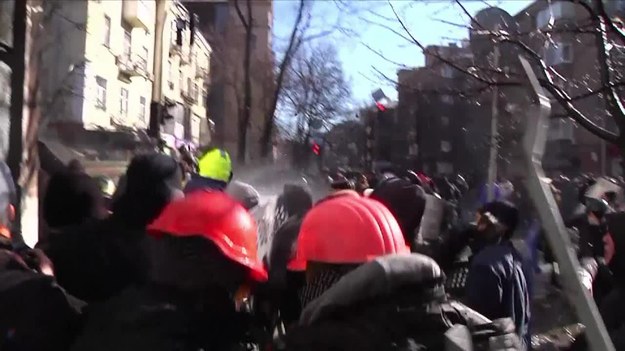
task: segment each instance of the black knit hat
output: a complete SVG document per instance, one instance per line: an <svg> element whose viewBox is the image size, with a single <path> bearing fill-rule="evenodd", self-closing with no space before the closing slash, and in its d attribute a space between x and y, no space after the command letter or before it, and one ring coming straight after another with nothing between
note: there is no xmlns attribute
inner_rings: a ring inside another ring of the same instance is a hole
<svg viewBox="0 0 625 351"><path fill-rule="evenodd" d="M53 228L59 228L83 223L88 220L98 218L102 212L104 205L104 198L95 180L88 175L77 170L69 168L63 171L53 174L49 180L42 207L44 219L49 226Z"/></svg>
<svg viewBox="0 0 625 351"><path fill-rule="evenodd" d="M381 182L372 193L370 197L384 204L396 218L408 243L413 243L416 232L420 225L423 214L425 210L426 200L426 195L423 189L418 185L414 184L408 180L400 178L390 178Z"/></svg>
<svg viewBox="0 0 625 351"><path fill-rule="evenodd" d="M515 231L519 221L519 212L515 205L509 202L505 201L494 201L484 205L480 211L483 214L487 214L507 228L507 233L510 234Z"/></svg>
<svg viewBox="0 0 625 351"><path fill-rule="evenodd" d="M128 225L143 227L159 215L162 209L171 201L175 191L181 191L182 185L182 171L176 160L169 156L155 153L135 156L131 162L126 172L121 192L114 201L113 206L114 215L121 216Z"/></svg>

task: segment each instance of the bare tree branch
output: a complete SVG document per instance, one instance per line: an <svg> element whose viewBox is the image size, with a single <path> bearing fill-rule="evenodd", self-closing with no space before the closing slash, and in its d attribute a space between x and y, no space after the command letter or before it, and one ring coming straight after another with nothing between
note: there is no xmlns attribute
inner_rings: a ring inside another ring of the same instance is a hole
<svg viewBox="0 0 625 351"><path fill-rule="evenodd" d="M239 0L235 0L234 3L235 9L237 13L239 19L246 30L250 27L251 23L245 17L240 7L240 5ZM252 17L248 18L251 19L251 18Z"/></svg>

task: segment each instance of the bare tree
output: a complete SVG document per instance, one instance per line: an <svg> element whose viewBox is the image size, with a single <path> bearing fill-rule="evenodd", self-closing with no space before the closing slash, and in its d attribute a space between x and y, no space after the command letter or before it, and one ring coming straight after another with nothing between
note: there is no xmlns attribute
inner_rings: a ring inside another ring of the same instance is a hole
<svg viewBox="0 0 625 351"><path fill-rule="evenodd" d="M461 8L472 24L473 28L486 33L494 45L506 45L516 48L517 52L529 58L538 70L540 83L552 96L553 100L562 110L558 117L569 117L593 134L617 146L621 151L625 151L625 110L620 95L625 84L621 71L615 69L615 64L622 62L625 43L625 34L621 23L610 16L602 0L593 0L591 4L580 0L553 0L550 4L558 2L571 3L582 8L586 15L582 20L578 18L573 26L555 26L551 23L544 29L533 30L528 32L508 33L501 31L486 31L476 19L472 17L460 1L456 0L455 4ZM402 29L386 28L417 46L427 55L432 56L442 64L448 66L471 81L470 90L475 93L487 91L494 86L523 86L525 77L520 70L510 69L476 62L470 67L461 65L453 59L428 50L412 32L389 1L395 19ZM554 37L562 32L574 36L577 41L590 45L588 49L596 52L594 65L595 73L578 78L569 73L547 64L542 53L530 44L538 40L550 45L556 45ZM591 98L598 98L604 102L603 106L590 110L583 108L581 102ZM605 118L613 121L604 125ZM453 93L468 93L450 90ZM610 128L608 124L613 124L615 128ZM574 95L569 91L575 91Z"/></svg>
<svg viewBox="0 0 625 351"><path fill-rule="evenodd" d="M306 147L314 130L323 128L327 130L342 116L347 112L347 103L350 98L350 90L334 45L323 44L310 45L300 49L293 59L285 78L281 104L282 110L285 115L294 116L294 140L296 144Z"/></svg>

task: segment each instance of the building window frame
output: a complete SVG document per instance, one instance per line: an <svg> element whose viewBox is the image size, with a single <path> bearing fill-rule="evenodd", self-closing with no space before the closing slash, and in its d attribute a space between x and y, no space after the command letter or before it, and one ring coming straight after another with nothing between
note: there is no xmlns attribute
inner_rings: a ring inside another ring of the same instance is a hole
<svg viewBox="0 0 625 351"><path fill-rule="evenodd" d="M450 66L445 64L445 65L442 66L441 72L441 76L445 78L453 78L453 68Z"/></svg>
<svg viewBox="0 0 625 351"><path fill-rule="evenodd" d="M120 93L120 116L123 117L127 117L128 115L129 97L129 93L128 89L124 88L121 88Z"/></svg>
<svg viewBox="0 0 625 351"><path fill-rule="evenodd" d="M141 53L139 56L138 60L138 64L140 68L147 72L148 64L149 52L149 48L148 50L147 46L142 46Z"/></svg>
<svg viewBox="0 0 625 351"><path fill-rule="evenodd" d="M146 117L147 101L146 97L142 96L139 99L139 109L140 107L139 114L139 119L143 122L145 123L146 121Z"/></svg>
<svg viewBox="0 0 625 351"><path fill-rule="evenodd" d="M168 85L169 89L173 90L174 88L174 82L173 80L174 76L173 71L174 73L173 66L173 62L170 58L168 61Z"/></svg>
<svg viewBox="0 0 625 351"><path fill-rule="evenodd" d="M107 80L99 76L96 76L96 105L95 103L96 108L102 110L106 111L107 84Z"/></svg>
<svg viewBox="0 0 625 351"><path fill-rule="evenodd" d="M441 96L441 101L446 104L453 104L453 97L451 95L445 94Z"/></svg>
<svg viewBox="0 0 625 351"><path fill-rule="evenodd" d="M131 57L132 53L132 31L129 29L124 28L123 31L123 36L124 34L123 41L123 56L128 59Z"/></svg>
<svg viewBox="0 0 625 351"><path fill-rule="evenodd" d="M447 116L443 115L442 117L441 115L441 126L446 127L448 127L450 124L450 118Z"/></svg>
<svg viewBox="0 0 625 351"><path fill-rule="evenodd" d="M102 40L103 38L103 45L108 48L110 47L111 33L111 19L108 15L104 15L104 34Z"/></svg>
<svg viewBox="0 0 625 351"><path fill-rule="evenodd" d="M562 42L556 42L552 44L547 44L544 49L543 56L545 63L549 66L553 66L561 64L569 64L573 62L574 58L574 49L572 43Z"/></svg>

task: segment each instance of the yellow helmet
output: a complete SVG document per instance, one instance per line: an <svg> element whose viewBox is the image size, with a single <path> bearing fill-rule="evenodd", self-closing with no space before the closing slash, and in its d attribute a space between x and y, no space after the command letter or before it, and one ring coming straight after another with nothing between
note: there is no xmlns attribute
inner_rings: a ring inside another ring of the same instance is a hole
<svg viewBox="0 0 625 351"><path fill-rule="evenodd" d="M199 159L198 165L199 171L199 175L203 177L226 182L230 182L232 171L232 163L229 154L224 150L216 148L213 148L204 153Z"/></svg>

